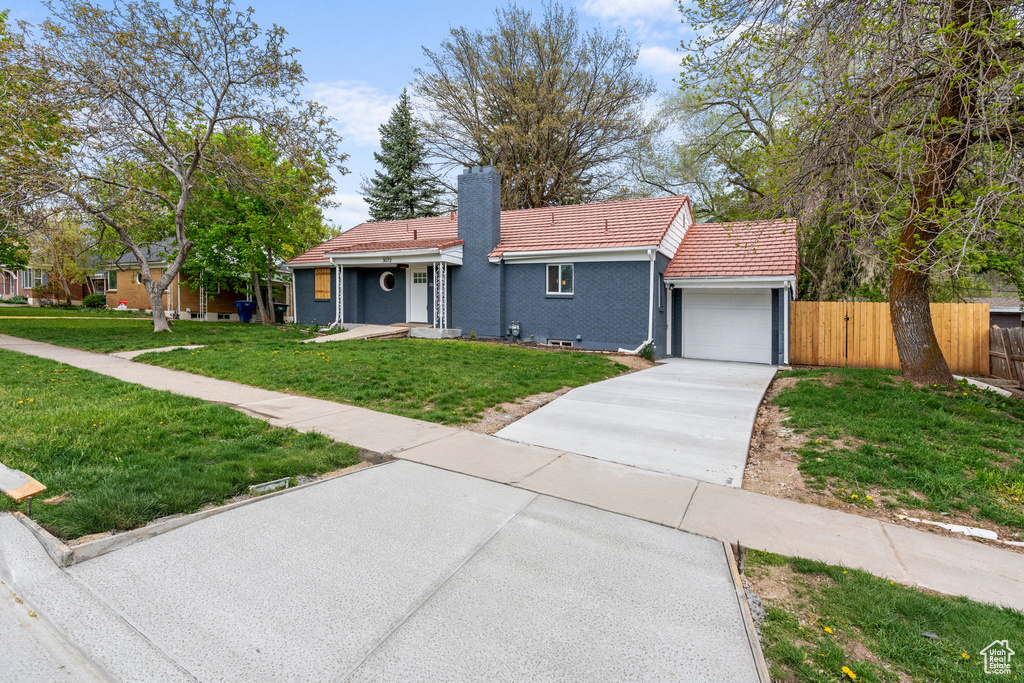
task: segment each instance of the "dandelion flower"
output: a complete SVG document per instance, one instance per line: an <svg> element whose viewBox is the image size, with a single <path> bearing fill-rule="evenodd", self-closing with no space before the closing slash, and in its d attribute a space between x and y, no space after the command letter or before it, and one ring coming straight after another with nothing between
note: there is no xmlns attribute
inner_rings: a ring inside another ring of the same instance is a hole
<svg viewBox="0 0 1024 683"><path fill-rule="evenodd" d="M962 654L961 652L961 656L964 660L968 660L971 658L969 654L965 652L963 652Z"/></svg>
<svg viewBox="0 0 1024 683"><path fill-rule="evenodd" d="M829 634L833 634L834 632L832 628L826 625L823 629L825 633Z"/></svg>

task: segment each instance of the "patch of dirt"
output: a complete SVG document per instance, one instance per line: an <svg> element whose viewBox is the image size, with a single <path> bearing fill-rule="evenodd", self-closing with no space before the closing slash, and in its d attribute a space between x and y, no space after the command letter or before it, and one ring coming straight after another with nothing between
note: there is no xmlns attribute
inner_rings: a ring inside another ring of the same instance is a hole
<svg viewBox="0 0 1024 683"><path fill-rule="evenodd" d="M847 502L826 491L818 490L809 485L799 470L799 450L809 439L804 435L795 433L786 425L787 410L773 404L772 400L782 391L800 381L839 381L835 375L806 379L790 377L775 378L769 387L759 408L754 427L742 488L766 495L841 511L951 538L972 540L987 545L1024 554L1024 547L1010 545L977 537L971 537L933 525L913 522L900 516L974 527L994 531L1002 541L1024 541L1024 533L1017 529L974 517L965 513L941 514L919 508L909 508L886 491L872 490L864 491L865 496L870 495L875 505L869 506ZM855 447L862 443L850 437L833 443L837 447ZM909 496L924 499L912 491Z"/></svg>
<svg viewBox="0 0 1024 683"><path fill-rule="evenodd" d="M64 493L62 494L45 499L41 500L40 502L47 505L54 505L69 501L73 498L70 493Z"/></svg>
<svg viewBox="0 0 1024 683"><path fill-rule="evenodd" d="M813 610L807 596L821 587L834 583L830 577L816 574L798 574L788 565L778 566L759 566L744 575L744 585L762 601L796 615L799 625L809 631L822 629L826 624L821 624L819 616ZM845 634L836 635L837 642L852 660L871 662L895 674L900 683L911 683L914 679L885 661L861 642ZM810 645L810 641L799 639L791 643L801 648Z"/></svg>
<svg viewBox="0 0 1024 683"><path fill-rule="evenodd" d="M469 431L486 434L493 434L505 427L571 390L571 387L563 387L557 391L541 393L518 399L513 402L504 402L484 411L479 419L475 422L459 426Z"/></svg>

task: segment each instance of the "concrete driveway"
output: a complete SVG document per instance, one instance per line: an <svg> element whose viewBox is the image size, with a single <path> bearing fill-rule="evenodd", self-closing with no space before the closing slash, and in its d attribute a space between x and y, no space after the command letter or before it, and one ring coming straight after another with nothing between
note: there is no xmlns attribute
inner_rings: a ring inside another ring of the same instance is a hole
<svg viewBox="0 0 1024 683"><path fill-rule="evenodd" d="M410 462L394 462L237 508L73 566L67 571L187 674L199 680L617 680L758 681L757 674L726 555L720 542L554 498Z"/></svg>
<svg viewBox="0 0 1024 683"><path fill-rule="evenodd" d="M740 486L758 406L776 370L774 366L744 363L681 359L671 359L653 368L576 388L498 432L499 437L721 485Z"/></svg>

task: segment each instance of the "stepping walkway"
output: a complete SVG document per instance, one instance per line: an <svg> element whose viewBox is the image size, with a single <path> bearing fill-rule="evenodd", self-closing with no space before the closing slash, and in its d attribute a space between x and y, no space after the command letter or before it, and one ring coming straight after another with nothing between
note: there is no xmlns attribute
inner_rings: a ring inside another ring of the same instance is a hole
<svg viewBox="0 0 1024 683"><path fill-rule="evenodd" d="M54 360L142 385L228 405L277 426L317 432L359 448L368 459L402 459L458 472L762 550L859 568L903 583L1024 610L1024 555L975 542L945 537L845 513L592 458L559 450L539 447L329 401L286 394L53 345L0 335L0 347Z"/></svg>
<svg viewBox="0 0 1024 683"><path fill-rule="evenodd" d="M362 324L338 333L303 340L299 343L318 343L388 337L403 337L408 335L408 328L382 325Z"/></svg>

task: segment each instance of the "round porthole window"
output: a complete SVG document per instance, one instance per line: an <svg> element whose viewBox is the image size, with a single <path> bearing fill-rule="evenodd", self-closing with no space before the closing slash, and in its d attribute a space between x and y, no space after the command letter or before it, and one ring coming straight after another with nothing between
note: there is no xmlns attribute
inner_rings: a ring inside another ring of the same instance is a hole
<svg viewBox="0 0 1024 683"><path fill-rule="evenodd" d="M385 291L391 291L395 287L396 281L395 275L389 271L382 274L380 278L380 286Z"/></svg>

